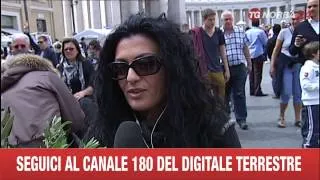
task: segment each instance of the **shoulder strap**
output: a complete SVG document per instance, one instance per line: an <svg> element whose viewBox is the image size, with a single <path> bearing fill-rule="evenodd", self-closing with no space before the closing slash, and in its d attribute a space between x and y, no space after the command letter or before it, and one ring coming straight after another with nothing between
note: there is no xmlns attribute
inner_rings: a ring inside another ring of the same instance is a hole
<svg viewBox="0 0 320 180"><path fill-rule="evenodd" d="M292 36L293 32L293 29L290 25L289 30Z"/></svg>

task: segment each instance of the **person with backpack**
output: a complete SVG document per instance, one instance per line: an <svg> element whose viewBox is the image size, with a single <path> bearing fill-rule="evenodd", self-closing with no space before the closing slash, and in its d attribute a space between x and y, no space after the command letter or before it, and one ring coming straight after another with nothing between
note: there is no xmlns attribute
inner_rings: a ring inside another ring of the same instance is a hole
<svg viewBox="0 0 320 180"><path fill-rule="evenodd" d="M202 11L203 23L203 27L196 27L191 30L192 38L195 52L198 57L199 65L199 69L201 76L206 78L210 84L210 89L220 97L223 101L225 97L225 87L230 78L230 73L227 59L226 54L225 44L225 40L223 32L217 27L215 25L216 12L211 9L206 9Z"/></svg>

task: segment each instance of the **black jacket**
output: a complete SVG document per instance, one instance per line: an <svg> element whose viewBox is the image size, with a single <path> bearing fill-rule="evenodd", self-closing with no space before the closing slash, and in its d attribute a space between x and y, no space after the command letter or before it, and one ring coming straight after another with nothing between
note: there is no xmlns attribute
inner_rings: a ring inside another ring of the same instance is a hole
<svg viewBox="0 0 320 180"><path fill-rule="evenodd" d="M271 59L272 54L276 44L276 39L277 41L278 34L274 34L270 39L268 39L266 47L268 58Z"/></svg>
<svg viewBox="0 0 320 180"><path fill-rule="evenodd" d="M304 45L300 47L296 47L294 44L296 36L299 35L303 35L304 39L305 37L307 41L305 44L306 44L312 41L319 41L319 34L316 34L316 33L309 22L307 21L309 20L305 20L296 27L293 33L291 44L289 48L289 50L290 54L294 55L298 54L299 60L300 63L305 64L303 63L307 60L306 59L302 52Z"/></svg>
<svg viewBox="0 0 320 180"><path fill-rule="evenodd" d="M43 58L45 58L51 61L54 67L56 67L56 66L58 63L58 59L56 55L56 54L52 48L49 47L47 48L43 51ZM41 53L40 51L40 53L39 56Z"/></svg>
<svg viewBox="0 0 320 180"><path fill-rule="evenodd" d="M232 121L227 122L223 128L222 128L219 136L206 138L207 139L211 139L208 145L202 144L199 138L203 139L207 134L201 133L191 137L190 135L188 138L188 144L185 144L182 139L186 138L181 135L173 134L173 130L171 126L165 121L160 121L152 136L153 140L153 144L155 148L218 148L241 148L241 146L237 133L235 129L235 123ZM98 112L98 115L91 119L89 123L89 128L84 137L85 141L87 141L94 137L98 140L101 146L105 146L112 147L115 135L116 132L106 126L106 122L100 116ZM140 121L140 125L142 134L147 144L151 147L151 133L153 128ZM127 119L122 121L132 121ZM181 139L181 141L177 141L177 139ZM97 106L94 107L98 108Z"/></svg>
<svg viewBox="0 0 320 180"><path fill-rule="evenodd" d="M48 48L44 50L43 58L45 58L52 62L53 66L56 67L58 63L58 59L53 49L49 47ZM41 55L42 50L40 49L39 45L35 42L34 41L30 34L29 33L25 33L29 38L31 47L32 47L35 52L36 55Z"/></svg>

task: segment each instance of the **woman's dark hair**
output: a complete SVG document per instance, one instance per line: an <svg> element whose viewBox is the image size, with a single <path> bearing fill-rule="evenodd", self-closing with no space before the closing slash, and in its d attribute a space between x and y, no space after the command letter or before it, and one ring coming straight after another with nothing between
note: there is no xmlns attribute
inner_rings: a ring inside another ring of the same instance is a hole
<svg viewBox="0 0 320 180"><path fill-rule="evenodd" d="M193 49L188 43L190 40L188 35L180 31L178 26L163 18L151 18L134 15L121 25L111 34L107 37L100 55L100 59L95 86L95 95L98 106L99 114L97 121L92 123L93 126L88 128L87 139L94 137L98 139L102 145L112 146L115 133L119 125L123 121L134 120L133 111L127 102L117 82L111 79L111 73L107 65L114 61L116 49L120 41L125 38L135 35L143 35L151 39L158 45L160 50L159 55L161 57L166 76L167 106L163 119L159 121L159 126L163 125L168 142L168 147L215 147L214 140L219 140L222 127L227 121L228 117L221 102L214 98L209 92L202 81L196 70L196 61Z"/></svg>
<svg viewBox="0 0 320 180"><path fill-rule="evenodd" d="M259 19L253 19L252 22L252 26L255 27L259 27L260 23Z"/></svg>
<svg viewBox="0 0 320 180"><path fill-rule="evenodd" d="M73 38L65 38L64 40L63 38L62 45L62 54L64 58L66 58L65 55L64 51L64 47L66 43L70 43L70 42L74 44L78 52L78 54L76 58L78 60L83 61L86 59L82 56L81 51L81 49L79 44L77 40Z"/></svg>
<svg viewBox="0 0 320 180"><path fill-rule="evenodd" d="M279 24L274 24L273 28L271 29L273 29L273 33L277 35L280 33L281 29L281 25Z"/></svg>

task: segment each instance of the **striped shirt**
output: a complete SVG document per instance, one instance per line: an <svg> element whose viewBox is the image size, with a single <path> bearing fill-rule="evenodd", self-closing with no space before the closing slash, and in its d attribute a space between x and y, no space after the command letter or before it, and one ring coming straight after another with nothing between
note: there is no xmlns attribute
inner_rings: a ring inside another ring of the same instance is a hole
<svg viewBox="0 0 320 180"><path fill-rule="evenodd" d="M248 44L249 42L243 30L236 26L235 27L234 25L233 30L230 34L224 33L225 40L226 53L229 66L238 65L243 63L244 64L246 63L246 59L244 55L244 50L243 52L244 45ZM222 29L223 31L224 32L224 29Z"/></svg>

